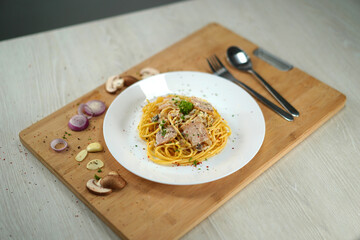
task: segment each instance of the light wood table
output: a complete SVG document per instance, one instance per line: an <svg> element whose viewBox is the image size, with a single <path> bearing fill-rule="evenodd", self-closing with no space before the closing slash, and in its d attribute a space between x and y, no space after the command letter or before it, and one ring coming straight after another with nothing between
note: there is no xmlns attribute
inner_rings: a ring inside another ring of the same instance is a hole
<svg viewBox="0 0 360 240"><path fill-rule="evenodd" d="M360 121L360 4L356 1L317 0L224 1L202 0L178 3L11 40L0 42L0 135L0 167L1 171L0 196L0 239L117 239L118 237L33 156L20 144L18 132L103 83L107 77L124 71L211 22L217 22L239 34L345 94L347 98L346 107L288 154L186 235L182 239L360 239L360 129L358 125Z"/></svg>

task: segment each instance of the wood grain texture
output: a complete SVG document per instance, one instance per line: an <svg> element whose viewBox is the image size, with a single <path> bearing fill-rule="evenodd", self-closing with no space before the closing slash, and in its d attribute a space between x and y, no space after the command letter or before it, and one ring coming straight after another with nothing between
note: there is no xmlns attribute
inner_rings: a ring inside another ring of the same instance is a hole
<svg viewBox="0 0 360 240"><path fill-rule="evenodd" d="M80 149L84 149L90 142L99 141L105 145L102 133L103 116L91 119L88 129L82 132L74 132L68 129L67 124L69 118L76 113L78 105L95 98L104 101L108 107L116 96L107 93L103 85L90 92L22 131L19 135L23 144L80 199L119 235L129 239L170 239L179 238L214 211L278 160L342 108L346 102L344 95L296 68L288 72L283 72L253 57L254 67L261 69L261 74L268 77L269 81L276 80L274 87L284 93L284 97L294 104L301 113L301 117L292 122L285 121L265 107L261 106L266 121L266 134L264 142L260 150L250 163L235 173L223 179L210 183L193 186L172 186L155 183L142 179L125 170L111 155L105 147L105 153L90 154L90 158L80 164L73 159ZM206 72L208 68L204 61L198 61L215 53L223 58L223 54L228 46L236 44L241 45L244 50L250 53L255 50L257 46L216 23L212 23L125 72L123 74L136 76L143 67L150 66L154 67L163 72L186 70L190 70ZM94 196L86 190L85 185L88 179L92 179L95 171L88 171L85 167L87 161L95 158L101 158L105 163L104 173L114 170L119 171L129 184L124 190L105 197ZM65 134L70 147L67 151L56 153L49 148L49 140L63 136L66 131L72 136ZM239 72L234 74L262 94L266 95L266 90L260 88L256 82L248 74Z"/></svg>
<svg viewBox="0 0 360 240"><path fill-rule="evenodd" d="M217 22L248 39L346 95L347 99L346 107L301 143L219 208L207 218L185 235L183 239L304 239L358 239L360 235L360 204L359 165L360 143L358 123L360 119L359 73L360 55L360 7L357 1L320 0L316 1L304 0L239 1L235 0L196 0L170 5L11 40L0 42L0 124L0 166L2 177L0 188L0 239L118 239L117 235L84 204L39 161L23 147L18 137L21 130L50 114L102 84L107 77L124 71L144 60L211 22Z"/></svg>

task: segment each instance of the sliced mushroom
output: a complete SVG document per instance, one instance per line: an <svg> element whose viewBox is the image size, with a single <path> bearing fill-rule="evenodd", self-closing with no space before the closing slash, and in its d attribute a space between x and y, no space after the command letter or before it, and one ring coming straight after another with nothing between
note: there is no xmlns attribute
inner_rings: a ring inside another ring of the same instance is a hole
<svg viewBox="0 0 360 240"><path fill-rule="evenodd" d="M119 190L125 187L126 183L126 181L116 172L110 172L109 174L99 180L100 185L104 187L105 188L109 188L115 190Z"/></svg>
<svg viewBox="0 0 360 240"><path fill-rule="evenodd" d="M145 67L147 68L144 68L140 70L140 74L142 79L155 75L159 74L160 73L157 69L149 67Z"/></svg>
<svg viewBox="0 0 360 240"><path fill-rule="evenodd" d="M112 191L112 189L102 187L95 179L91 179L87 182L86 186L89 191L94 194L99 195L106 195L111 193Z"/></svg>
<svg viewBox="0 0 360 240"><path fill-rule="evenodd" d="M124 79L123 79L119 77L121 76L117 75L109 78L107 79L105 87L107 92L112 93L116 92L116 91L124 86Z"/></svg>
<svg viewBox="0 0 360 240"><path fill-rule="evenodd" d="M123 87L125 83L124 79L122 78L120 78L113 81L113 86L117 89L119 89Z"/></svg>
<svg viewBox="0 0 360 240"><path fill-rule="evenodd" d="M138 81L138 79L134 77L129 75L125 76L116 75L109 78L108 79L105 86L107 92L111 93L115 93L117 90L122 88L125 86L127 87Z"/></svg>

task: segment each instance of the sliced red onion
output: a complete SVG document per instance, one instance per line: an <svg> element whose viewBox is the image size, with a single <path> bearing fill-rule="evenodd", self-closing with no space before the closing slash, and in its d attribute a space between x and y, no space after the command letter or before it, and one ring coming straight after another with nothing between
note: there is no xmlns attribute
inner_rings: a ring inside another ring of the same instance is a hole
<svg viewBox="0 0 360 240"><path fill-rule="evenodd" d="M87 128L89 124L89 121L87 117L83 115L74 115L69 121L68 125L71 130L76 131L81 131Z"/></svg>
<svg viewBox="0 0 360 240"><path fill-rule="evenodd" d="M53 150L58 152L62 151L66 149L68 145L67 142L63 139L55 139L51 141L50 145ZM57 148L55 147L59 144L63 144L65 145L61 148Z"/></svg>
<svg viewBox="0 0 360 240"><path fill-rule="evenodd" d="M93 114L93 116L98 116L104 113L106 109L106 106L104 102L97 100L92 100L86 103L86 105L92 110ZM89 115L91 115L91 112L88 112L86 107L85 109L84 107L85 112Z"/></svg>
<svg viewBox="0 0 360 240"><path fill-rule="evenodd" d="M89 119L91 119L94 115L94 113L91 108L87 105L83 103L79 105L78 109L78 113L79 115L83 115L87 117ZM84 112L85 110L85 114Z"/></svg>

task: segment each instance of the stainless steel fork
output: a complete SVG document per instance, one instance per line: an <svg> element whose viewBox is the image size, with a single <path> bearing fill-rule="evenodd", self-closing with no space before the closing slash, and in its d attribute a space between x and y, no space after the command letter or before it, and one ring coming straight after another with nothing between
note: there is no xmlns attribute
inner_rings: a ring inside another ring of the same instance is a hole
<svg viewBox="0 0 360 240"><path fill-rule="evenodd" d="M292 121L294 120L293 116L276 105L254 90L248 86L244 83L236 79L226 68L218 58L215 54L209 58L207 58L207 61L214 74L225 78L231 81L244 89L250 94L259 100L265 105L275 112L288 121Z"/></svg>

